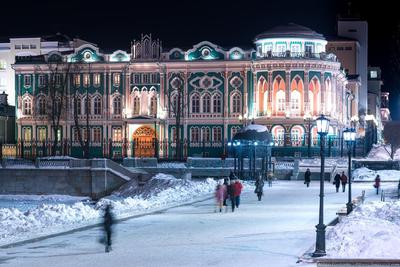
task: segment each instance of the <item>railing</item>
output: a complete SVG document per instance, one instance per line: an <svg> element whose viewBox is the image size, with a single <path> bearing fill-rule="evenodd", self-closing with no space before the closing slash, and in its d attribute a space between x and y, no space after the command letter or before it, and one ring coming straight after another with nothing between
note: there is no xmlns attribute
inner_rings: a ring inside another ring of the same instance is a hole
<svg viewBox="0 0 400 267"><path fill-rule="evenodd" d="M285 58L314 59L318 59L330 61L337 61L337 59L335 55L330 53L331 54L327 54L324 52L320 53L302 52L293 52L289 51L279 52L273 52L269 51L265 53L262 53L260 56L263 58Z"/></svg>

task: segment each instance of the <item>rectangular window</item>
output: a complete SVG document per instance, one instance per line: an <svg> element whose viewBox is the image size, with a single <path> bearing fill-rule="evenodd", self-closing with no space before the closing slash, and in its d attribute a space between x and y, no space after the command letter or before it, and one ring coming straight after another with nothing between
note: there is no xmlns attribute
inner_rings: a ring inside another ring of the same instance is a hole
<svg viewBox="0 0 400 267"><path fill-rule="evenodd" d="M24 75L24 86L26 87L30 87L31 85L31 75Z"/></svg>
<svg viewBox="0 0 400 267"><path fill-rule="evenodd" d="M30 49L36 49L37 46L34 44L30 44Z"/></svg>
<svg viewBox="0 0 400 267"><path fill-rule="evenodd" d="M31 132L31 128L29 127L24 127L23 130L23 141L27 142L31 141L32 134Z"/></svg>
<svg viewBox="0 0 400 267"><path fill-rule="evenodd" d="M117 127L112 129L112 141L117 142L122 142L122 129L121 127Z"/></svg>
<svg viewBox="0 0 400 267"><path fill-rule="evenodd" d="M89 87L90 83L90 79L89 74L85 73L84 75L83 73L83 83L84 87Z"/></svg>
<svg viewBox="0 0 400 267"><path fill-rule="evenodd" d="M377 71L370 71L370 78L374 79L378 78L378 76Z"/></svg>
<svg viewBox="0 0 400 267"><path fill-rule="evenodd" d="M100 84L100 75L101 74L97 73L93 75L93 80L94 86L98 87Z"/></svg>
<svg viewBox="0 0 400 267"><path fill-rule="evenodd" d="M352 47L345 47L345 50L350 51L352 50Z"/></svg>
<svg viewBox="0 0 400 267"><path fill-rule="evenodd" d="M343 51L345 49L342 47L337 47L337 51Z"/></svg>
<svg viewBox="0 0 400 267"><path fill-rule="evenodd" d="M144 84L148 84L149 82L149 75L150 74L147 73L143 74L143 82Z"/></svg>
<svg viewBox="0 0 400 267"><path fill-rule="evenodd" d="M55 74L55 84L56 86L60 86L61 84L61 74Z"/></svg>
<svg viewBox="0 0 400 267"><path fill-rule="evenodd" d="M222 131L221 127L217 127L213 128L213 141L216 142L221 142L222 140Z"/></svg>
<svg viewBox="0 0 400 267"><path fill-rule="evenodd" d="M45 141L47 137L46 128L42 127L38 128L38 140L41 142Z"/></svg>
<svg viewBox="0 0 400 267"><path fill-rule="evenodd" d="M38 86L41 87L45 86L45 76L43 75L39 75L38 80Z"/></svg>
<svg viewBox="0 0 400 267"><path fill-rule="evenodd" d="M113 76L113 85L118 86L119 86L120 82L120 74L118 73L114 73Z"/></svg>
<svg viewBox="0 0 400 267"><path fill-rule="evenodd" d="M140 84L141 82L141 74L134 74L134 83L136 84Z"/></svg>
<svg viewBox="0 0 400 267"><path fill-rule="evenodd" d="M21 48L21 45L15 45L15 49L18 50L22 49Z"/></svg>
<svg viewBox="0 0 400 267"><path fill-rule="evenodd" d="M98 127L94 128L93 129L93 142L98 143L102 142L101 141L101 128L96 128Z"/></svg>
<svg viewBox="0 0 400 267"><path fill-rule="evenodd" d="M0 60L0 70L5 70L7 65L5 60Z"/></svg>
<svg viewBox="0 0 400 267"><path fill-rule="evenodd" d="M74 84L76 87L80 86L80 74L75 74L74 77Z"/></svg>

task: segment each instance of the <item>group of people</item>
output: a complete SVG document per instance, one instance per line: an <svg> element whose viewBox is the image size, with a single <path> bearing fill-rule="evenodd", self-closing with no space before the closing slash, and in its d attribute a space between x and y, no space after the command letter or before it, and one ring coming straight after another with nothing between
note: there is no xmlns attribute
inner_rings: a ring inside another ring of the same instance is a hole
<svg viewBox="0 0 400 267"><path fill-rule="evenodd" d="M333 183L334 184L336 188L336 192L339 192L340 184L342 185L342 192L345 192L346 185L348 181L348 179L344 172L344 170L341 175L338 173L335 175Z"/></svg>
<svg viewBox="0 0 400 267"><path fill-rule="evenodd" d="M225 178L223 183L221 182L218 183L216 189L215 194L217 205L215 212L219 209L219 213L220 211L221 213L224 206L227 213L228 209L228 205L227 201L229 200L231 202L232 212L234 212L235 208L239 208L240 202L240 197L243 187L242 183L239 180L231 171L229 178Z"/></svg>

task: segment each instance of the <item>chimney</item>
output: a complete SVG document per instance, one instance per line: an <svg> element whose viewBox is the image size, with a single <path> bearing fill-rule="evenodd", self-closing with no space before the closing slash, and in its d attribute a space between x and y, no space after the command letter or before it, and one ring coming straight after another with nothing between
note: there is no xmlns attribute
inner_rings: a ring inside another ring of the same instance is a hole
<svg viewBox="0 0 400 267"><path fill-rule="evenodd" d="M8 105L8 95L3 91L4 92L0 94L0 105Z"/></svg>

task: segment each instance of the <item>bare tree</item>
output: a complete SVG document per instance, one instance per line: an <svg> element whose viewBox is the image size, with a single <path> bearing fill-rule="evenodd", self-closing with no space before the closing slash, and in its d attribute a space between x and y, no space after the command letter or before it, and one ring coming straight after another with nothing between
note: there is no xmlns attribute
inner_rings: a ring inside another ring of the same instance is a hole
<svg viewBox="0 0 400 267"><path fill-rule="evenodd" d="M173 80L173 90L169 90L168 96L169 110L170 114L168 115L175 118L175 130L176 128L175 136L172 136L174 143L175 141L176 147L175 160L183 160L183 151L182 146L183 144L181 136L181 128L182 124L185 114L185 110L187 107L187 101L185 101L184 88L183 82L179 76Z"/></svg>
<svg viewBox="0 0 400 267"><path fill-rule="evenodd" d="M400 148L400 139L398 135L399 135L400 129L400 122L396 121L391 121L386 123L384 129L383 133L385 141L386 144L390 144L391 151L388 151L385 146L385 149L393 160L394 156L394 155L397 149Z"/></svg>
<svg viewBox="0 0 400 267"><path fill-rule="evenodd" d="M54 137L51 154L52 156L56 156L56 149L60 141L62 141L58 134L60 129L60 120L62 116L66 116L65 108L67 103L66 98L67 98L68 82L69 73L71 68L71 63L61 61L57 60L53 61L48 58L47 63L48 79L46 85L47 92L48 96L47 106L49 115L48 118L50 121Z"/></svg>

